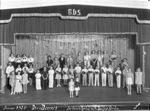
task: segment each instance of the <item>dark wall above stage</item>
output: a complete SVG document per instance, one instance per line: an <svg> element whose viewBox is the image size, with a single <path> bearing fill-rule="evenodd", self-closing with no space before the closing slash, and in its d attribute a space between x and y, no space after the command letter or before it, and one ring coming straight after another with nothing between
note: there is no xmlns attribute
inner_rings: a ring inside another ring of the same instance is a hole
<svg viewBox="0 0 150 111"><path fill-rule="evenodd" d="M150 25L146 24L138 24L135 19L127 18L108 18L104 17L98 18L89 18L86 20L67 20L69 19L63 20L58 17L19 17L17 18L13 18L11 22L8 24L0 24L0 42L3 43L8 43L13 44L14 42L14 33L61 33L84 32L92 32L109 33L120 32L118 33L131 32L137 32L139 40L138 38L139 43L150 43Z"/></svg>
<svg viewBox="0 0 150 111"><path fill-rule="evenodd" d="M78 12L75 15L77 14L79 16L87 16L89 14L121 14L130 15L128 16L133 15L137 15L137 18L140 20L146 20L150 21L150 10L146 9L141 9L127 8L113 7L95 6L79 5L65 5L61 6L54 6L44 7L30 8L14 9L5 10L1 10L1 16L0 20L6 20L10 19L12 14L34 14L32 13L37 14L51 14L58 13L62 15L63 16L68 16L68 15L70 16L69 12L68 14L68 9L73 9ZM73 15L75 14L71 14Z"/></svg>

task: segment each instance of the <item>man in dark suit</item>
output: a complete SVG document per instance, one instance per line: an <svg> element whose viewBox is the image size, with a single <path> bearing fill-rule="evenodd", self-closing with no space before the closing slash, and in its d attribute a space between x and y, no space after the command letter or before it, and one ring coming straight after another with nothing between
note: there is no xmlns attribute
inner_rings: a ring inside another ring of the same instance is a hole
<svg viewBox="0 0 150 111"><path fill-rule="evenodd" d="M59 59L61 69L63 69L64 66L66 61L64 55L62 53L61 56Z"/></svg>

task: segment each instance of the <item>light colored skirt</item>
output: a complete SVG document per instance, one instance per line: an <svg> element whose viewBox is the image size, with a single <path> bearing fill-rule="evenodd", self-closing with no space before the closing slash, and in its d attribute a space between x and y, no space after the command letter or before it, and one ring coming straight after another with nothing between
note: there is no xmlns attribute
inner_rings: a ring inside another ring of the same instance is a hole
<svg viewBox="0 0 150 111"><path fill-rule="evenodd" d="M63 77L63 79L68 79L68 75L66 74L64 74Z"/></svg>
<svg viewBox="0 0 150 111"><path fill-rule="evenodd" d="M80 89L80 87L75 87L75 91L79 91Z"/></svg>
<svg viewBox="0 0 150 111"><path fill-rule="evenodd" d="M126 82L128 85L132 85L133 83L133 82L132 78L128 77L130 78L127 78Z"/></svg>
<svg viewBox="0 0 150 111"><path fill-rule="evenodd" d="M56 74L55 80L56 79L61 79L61 74Z"/></svg>

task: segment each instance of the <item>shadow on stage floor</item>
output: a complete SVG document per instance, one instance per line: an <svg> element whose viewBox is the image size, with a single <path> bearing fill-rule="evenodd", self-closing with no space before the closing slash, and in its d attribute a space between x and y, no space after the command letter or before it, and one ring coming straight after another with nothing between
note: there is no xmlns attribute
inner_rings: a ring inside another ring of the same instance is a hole
<svg viewBox="0 0 150 111"><path fill-rule="evenodd" d="M149 102L150 104L150 93L148 92L143 92L142 95L137 95L135 91L133 89L132 91L132 95L127 95L126 90L122 88L118 88L114 87L113 88L105 87L83 87L82 86L79 94L79 98L74 98L76 97L70 98L69 96L68 87L56 87L52 89L43 90L37 91L32 86L28 86L28 92L27 94L11 95L9 90L6 90L5 94L1 94L1 96L0 100L1 104L14 104L21 103L25 104L36 103L47 103L51 104L55 103L71 103L83 103L81 102L90 103L98 103L98 102L102 103L109 102L116 103L120 102L124 103L135 102Z"/></svg>

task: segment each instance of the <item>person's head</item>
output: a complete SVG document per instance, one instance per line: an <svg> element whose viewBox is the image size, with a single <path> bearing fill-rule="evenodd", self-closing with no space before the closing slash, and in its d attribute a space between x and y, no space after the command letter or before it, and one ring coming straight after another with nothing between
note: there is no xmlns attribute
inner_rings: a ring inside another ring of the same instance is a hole
<svg viewBox="0 0 150 111"><path fill-rule="evenodd" d="M18 54L15 56L18 58L21 56Z"/></svg>
<svg viewBox="0 0 150 111"><path fill-rule="evenodd" d="M11 52L10 57L14 57L14 54L12 53Z"/></svg>
<svg viewBox="0 0 150 111"><path fill-rule="evenodd" d="M117 70L120 70L120 67L118 65Z"/></svg>
<svg viewBox="0 0 150 111"><path fill-rule="evenodd" d="M91 50L93 51L90 53L95 54L95 50Z"/></svg>
<svg viewBox="0 0 150 111"><path fill-rule="evenodd" d="M98 65L96 68L97 69L99 69Z"/></svg>
<svg viewBox="0 0 150 111"><path fill-rule="evenodd" d="M45 65L43 68L44 71L47 71L47 67Z"/></svg>
<svg viewBox="0 0 150 111"><path fill-rule="evenodd" d="M26 57L26 55L24 54L22 54L22 57Z"/></svg>
<svg viewBox="0 0 150 111"><path fill-rule="evenodd" d="M7 64L10 66L13 64L10 62Z"/></svg>
<svg viewBox="0 0 150 111"><path fill-rule="evenodd" d="M59 59L56 57L53 59L56 61Z"/></svg>
<svg viewBox="0 0 150 111"><path fill-rule="evenodd" d="M40 70L38 68L37 73L40 73Z"/></svg>
<svg viewBox="0 0 150 111"><path fill-rule="evenodd" d="M79 66L79 63L77 63L77 66Z"/></svg>
<svg viewBox="0 0 150 111"><path fill-rule="evenodd" d="M17 75L20 75L21 73L21 71L19 71L18 70Z"/></svg>
<svg viewBox="0 0 150 111"><path fill-rule="evenodd" d="M101 54L101 50L99 50L98 49L97 54Z"/></svg>
<svg viewBox="0 0 150 111"><path fill-rule="evenodd" d="M25 62L24 67L27 67L27 64Z"/></svg>
<svg viewBox="0 0 150 111"><path fill-rule="evenodd" d="M67 65L64 65L64 68L67 68Z"/></svg>
<svg viewBox="0 0 150 111"><path fill-rule="evenodd" d="M127 62L127 58L125 58L124 57L123 62Z"/></svg>
<svg viewBox="0 0 150 111"><path fill-rule="evenodd" d="M76 78L76 81L79 82L79 78Z"/></svg>
<svg viewBox="0 0 150 111"><path fill-rule="evenodd" d="M33 68L32 64L31 66L30 64L29 68Z"/></svg>
<svg viewBox="0 0 150 111"><path fill-rule="evenodd" d="M61 57L64 57L63 53L62 55L61 53Z"/></svg>
<svg viewBox="0 0 150 111"><path fill-rule="evenodd" d="M110 64L107 66L110 68L113 66Z"/></svg>
<svg viewBox="0 0 150 111"><path fill-rule="evenodd" d="M113 49L112 54L116 54L116 51L114 50Z"/></svg>
<svg viewBox="0 0 150 111"><path fill-rule="evenodd" d="M91 68L93 68L91 64L90 67Z"/></svg>
<svg viewBox="0 0 150 111"><path fill-rule="evenodd" d="M131 72L132 72L131 68L128 68L128 71Z"/></svg>
<svg viewBox="0 0 150 111"><path fill-rule="evenodd" d="M104 67L106 67L105 63L103 66Z"/></svg>
<svg viewBox="0 0 150 111"><path fill-rule="evenodd" d="M127 66L123 66L125 67L123 68L127 70L129 68Z"/></svg>
<svg viewBox="0 0 150 111"><path fill-rule="evenodd" d="M47 58L49 61L51 58L50 54Z"/></svg>
<svg viewBox="0 0 150 111"><path fill-rule="evenodd" d="M20 64L19 66L18 64L18 68L21 68Z"/></svg>
<svg viewBox="0 0 150 111"><path fill-rule="evenodd" d="M32 58L32 56L30 55L27 57Z"/></svg>
<svg viewBox="0 0 150 111"><path fill-rule="evenodd" d="M81 53L79 51L78 56L81 56Z"/></svg>
<svg viewBox="0 0 150 111"><path fill-rule="evenodd" d="M52 68L54 67L50 66L50 70L54 69Z"/></svg>
<svg viewBox="0 0 150 111"><path fill-rule="evenodd" d="M73 69L73 66L71 64L70 69Z"/></svg>
<svg viewBox="0 0 150 111"><path fill-rule="evenodd" d="M141 69L139 68L137 68L137 72L141 72Z"/></svg>
<svg viewBox="0 0 150 111"><path fill-rule="evenodd" d="M68 57L71 58L71 55L69 53Z"/></svg>
<svg viewBox="0 0 150 111"><path fill-rule="evenodd" d="M73 79L71 77L70 82L73 82Z"/></svg>
<svg viewBox="0 0 150 111"><path fill-rule="evenodd" d="M105 54L107 54L107 51L105 50L102 52Z"/></svg>
<svg viewBox="0 0 150 111"><path fill-rule="evenodd" d="M90 53L87 51L86 50L85 55L88 55Z"/></svg>

